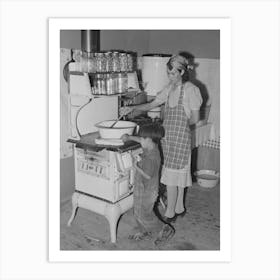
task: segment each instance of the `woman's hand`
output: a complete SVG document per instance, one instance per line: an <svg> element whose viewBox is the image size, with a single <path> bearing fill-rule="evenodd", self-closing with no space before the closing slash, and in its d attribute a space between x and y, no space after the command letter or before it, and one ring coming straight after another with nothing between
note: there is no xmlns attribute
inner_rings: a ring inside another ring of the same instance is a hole
<svg viewBox="0 0 280 280"><path fill-rule="evenodd" d="M120 110L120 115L124 115L122 116L127 115L130 113L134 110L134 106L124 106L126 107L121 107Z"/></svg>

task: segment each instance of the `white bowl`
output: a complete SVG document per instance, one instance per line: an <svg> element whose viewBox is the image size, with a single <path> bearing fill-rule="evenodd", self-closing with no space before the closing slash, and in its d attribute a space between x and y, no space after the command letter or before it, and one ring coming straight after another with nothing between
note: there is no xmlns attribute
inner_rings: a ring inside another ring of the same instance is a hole
<svg viewBox="0 0 280 280"><path fill-rule="evenodd" d="M160 118L161 114L161 107L158 107L154 108L147 112L147 115L151 118Z"/></svg>
<svg viewBox="0 0 280 280"><path fill-rule="evenodd" d="M97 127L99 131L100 137L106 139L120 139L123 134L125 134L132 135L137 124L133 122L127 121L119 121L111 128L110 126L116 121L114 120L106 120L108 121L103 121L96 124L95 123L95 127Z"/></svg>
<svg viewBox="0 0 280 280"><path fill-rule="evenodd" d="M200 170L195 172L195 175L197 179L198 185L205 188L212 188L216 186L219 180L219 172L211 170Z"/></svg>

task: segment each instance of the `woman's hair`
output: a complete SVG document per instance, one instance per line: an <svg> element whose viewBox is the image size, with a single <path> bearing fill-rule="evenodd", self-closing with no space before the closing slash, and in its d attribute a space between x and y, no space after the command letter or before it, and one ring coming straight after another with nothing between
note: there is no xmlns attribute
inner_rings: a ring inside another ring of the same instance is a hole
<svg viewBox="0 0 280 280"><path fill-rule="evenodd" d="M183 82L187 82L189 79L189 68L191 68L192 67L188 64L188 60L184 57L180 55L173 55L169 60L167 63L167 68L170 70L174 69L173 68L177 69L180 73L183 71L184 71L184 74L182 76L182 80Z"/></svg>
<svg viewBox="0 0 280 280"><path fill-rule="evenodd" d="M145 138L151 138L154 143L158 144L160 141L160 140L164 135L164 128L159 124L145 124L147 125L140 126L139 133L138 131L138 136Z"/></svg>

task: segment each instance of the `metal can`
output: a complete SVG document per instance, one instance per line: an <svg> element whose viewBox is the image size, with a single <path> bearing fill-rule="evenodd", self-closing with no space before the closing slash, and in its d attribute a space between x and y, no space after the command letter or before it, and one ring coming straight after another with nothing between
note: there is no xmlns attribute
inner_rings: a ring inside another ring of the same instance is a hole
<svg viewBox="0 0 280 280"><path fill-rule="evenodd" d="M103 73L101 76L101 93L99 94L106 95L106 89L105 76Z"/></svg>
<svg viewBox="0 0 280 280"><path fill-rule="evenodd" d="M98 89L98 85L96 75L93 80L93 92L96 96L97 95L99 94Z"/></svg>
<svg viewBox="0 0 280 280"><path fill-rule="evenodd" d="M118 83L117 74L115 73L111 73L112 80L113 94L117 93Z"/></svg>
<svg viewBox="0 0 280 280"><path fill-rule="evenodd" d="M111 69L115 72L120 72L120 68L119 53L117 52L113 52L112 57L112 66L113 64L112 68L114 69Z"/></svg>
<svg viewBox="0 0 280 280"><path fill-rule="evenodd" d="M123 73L123 92L126 92L128 89L128 74L127 73Z"/></svg>
<svg viewBox="0 0 280 280"><path fill-rule="evenodd" d="M122 93L122 73L118 73L116 76L116 93Z"/></svg>
<svg viewBox="0 0 280 280"><path fill-rule="evenodd" d="M120 63L120 71L122 72L126 72L128 69L128 63L127 54L125 53L120 53L119 57Z"/></svg>
<svg viewBox="0 0 280 280"><path fill-rule="evenodd" d="M97 95L101 94L102 90L101 81L101 74L97 74L95 77L94 82L95 94L97 94Z"/></svg>
<svg viewBox="0 0 280 280"><path fill-rule="evenodd" d="M114 93L113 88L113 81L112 74L106 74L105 77L105 85L106 89L105 90L107 95L112 95Z"/></svg>
<svg viewBox="0 0 280 280"><path fill-rule="evenodd" d="M127 73L118 73L116 79L117 83L116 92L119 93L123 93L127 91L127 84L128 86L127 79Z"/></svg>

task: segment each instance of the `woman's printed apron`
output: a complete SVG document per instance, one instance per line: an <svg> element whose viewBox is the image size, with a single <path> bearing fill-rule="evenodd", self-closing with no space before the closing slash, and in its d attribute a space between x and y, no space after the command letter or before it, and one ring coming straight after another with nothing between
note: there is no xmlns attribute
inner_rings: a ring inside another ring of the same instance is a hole
<svg viewBox="0 0 280 280"><path fill-rule="evenodd" d="M178 104L174 108L169 106L169 93L165 106L165 112L163 125L165 130L165 135L162 141L162 145L164 160L164 167L172 169L182 169L188 164L189 158L191 151L191 134L188 119L184 109L183 100L183 96L184 92L183 89L183 85L181 85L179 99Z"/></svg>

